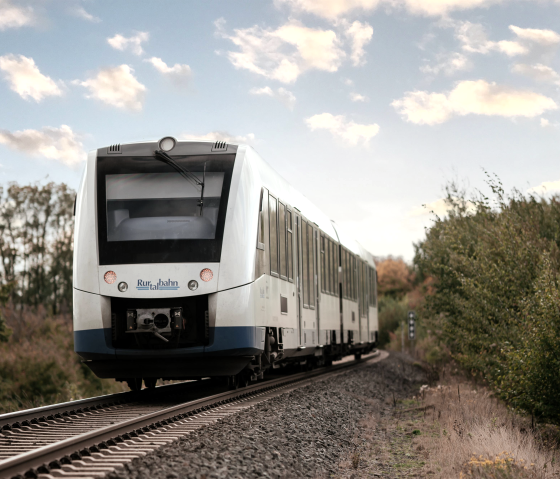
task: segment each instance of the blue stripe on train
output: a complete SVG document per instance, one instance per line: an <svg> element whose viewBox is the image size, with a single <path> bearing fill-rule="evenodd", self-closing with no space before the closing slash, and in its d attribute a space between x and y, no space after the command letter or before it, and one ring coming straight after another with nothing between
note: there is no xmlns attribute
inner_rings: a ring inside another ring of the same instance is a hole
<svg viewBox="0 0 560 479"><path fill-rule="evenodd" d="M150 357L183 356L182 357L212 355L254 355L262 352L261 332L257 328L248 326L239 326L235 327L228 327L210 328L210 344L205 346L160 350L149 350ZM75 351L85 359L104 359L146 356L147 350L123 349L116 349L111 347L111 330L107 328L76 331L74 333Z"/></svg>

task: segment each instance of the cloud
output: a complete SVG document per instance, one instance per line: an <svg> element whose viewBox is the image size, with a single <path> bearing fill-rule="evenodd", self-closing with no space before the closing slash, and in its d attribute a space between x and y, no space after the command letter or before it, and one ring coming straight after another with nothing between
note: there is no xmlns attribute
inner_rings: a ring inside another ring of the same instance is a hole
<svg viewBox="0 0 560 479"><path fill-rule="evenodd" d="M432 74L436 75L443 72L445 75L450 76L459 71L464 71L468 70L473 66L467 56L457 52L452 52L454 53L443 55L439 55L437 64L432 66L428 65L424 65L419 69L424 73Z"/></svg>
<svg viewBox="0 0 560 479"><path fill-rule="evenodd" d="M560 192L560 180L555 181L551 181L543 182L539 185L528 189L526 193L542 196L546 194L556 193Z"/></svg>
<svg viewBox="0 0 560 479"><path fill-rule="evenodd" d="M88 97L97 99L109 105L119 108L138 111L142 109L146 87L137 80L133 74L134 70L127 65L119 65L121 66L101 69L96 76L84 81L79 81L73 82L85 87L90 91Z"/></svg>
<svg viewBox="0 0 560 479"><path fill-rule="evenodd" d="M557 46L560 42L560 35L552 30L524 28L518 27L514 25L509 26L510 31L516 35L516 39L510 40L492 41L488 39L485 31L482 25L466 21L457 23L451 22L455 29L455 36L462 44L462 49L467 52L485 54L495 51L503 53L511 57L521 55L527 55L536 53Z"/></svg>
<svg viewBox="0 0 560 479"><path fill-rule="evenodd" d="M175 85L182 87L187 86L192 76L192 71L189 65L185 64L179 64L177 63L170 67L159 58L153 57L144 61L151 63L157 70L172 81Z"/></svg>
<svg viewBox="0 0 560 479"><path fill-rule="evenodd" d="M5 145L14 150L22 152L32 156L40 156L59 161L69 166L73 166L85 160L86 156L83 146L78 135L75 134L69 126L62 124L60 128L46 127L40 130L34 130L30 129L13 132L6 130L0 130L0 143Z"/></svg>
<svg viewBox="0 0 560 479"><path fill-rule="evenodd" d="M512 71L532 78L537 81L551 83L555 84L560 85L560 74L558 73L550 67L539 63L539 64L530 65L528 64L517 64L513 66Z"/></svg>
<svg viewBox="0 0 560 479"><path fill-rule="evenodd" d="M521 39L525 40L545 46L556 45L560 43L560 34L548 29L543 29L521 28L510 24L509 29L512 31Z"/></svg>
<svg viewBox="0 0 560 479"><path fill-rule="evenodd" d="M550 126L550 121L548 119L542 118L541 117L540 122L541 127L545 128L549 126Z"/></svg>
<svg viewBox="0 0 560 479"><path fill-rule="evenodd" d="M372 11L382 5L404 9L410 13L418 15L431 16L445 15L454 11L464 10L488 6L493 3L499 3L501 0L275 0L279 4L287 4L292 10L308 12L324 18L333 20L337 18L343 17L351 13L357 14Z"/></svg>
<svg viewBox="0 0 560 479"><path fill-rule="evenodd" d="M40 72L33 59L20 55L9 54L0 57L0 68L4 73L4 77L10 84L10 88L26 100L32 98L38 102L48 96L58 96L62 95L62 91L56 83L49 77L44 75Z"/></svg>
<svg viewBox="0 0 560 479"><path fill-rule="evenodd" d="M369 100L370 99L366 96L356 93L350 93L350 98L352 102L368 102Z"/></svg>
<svg viewBox="0 0 560 479"><path fill-rule="evenodd" d="M441 218L447 215L453 208L447 201L444 197L434 201L412 209L409 213L409 216L415 217L422 216L430 216L434 214ZM466 201L466 214L473 214L476 212L476 208L475 204L470 201Z"/></svg>
<svg viewBox="0 0 560 479"><path fill-rule="evenodd" d="M227 52L227 57L236 69L245 69L259 75L285 83L294 83L303 72L310 70L319 70L331 72L337 71L345 55L344 51L340 47L340 41L334 31L308 28L295 21L291 21L275 30L267 29L256 26L245 29L236 29L232 35L225 32L223 19L219 19L215 24L217 29L216 33L223 38L230 40L240 50Z"/></svg>
<svg viewBox="0 0 560 479"><path fill-rule="evenodd" d="M484 27L480 24L475 24L468 21L457 23L455 34L456 38L462 43L462 49L467 52L472 53L488 54L493 51L504 53L509 56L513 56L525 54L529 52L528 48L517 41L506 40L498 41L490 41L487 37Z"/></svg>
<svg viewBox="0 0 560 479"><path fill-rule="evenodd" d="M308 127L313 131L323 129L329 131L332 135L341 139L350 145L354 146L360 143L367 145L372 138L378 134L380 127L376 124L365 125L356 123L346 119L344 115L333 115L329 113L317 114L305 120Z"/></svg>
<svg viewBox="0 0 560 479"><path fill-rule="evenodd" d="M0 30L5 30L9 28L18 28L25 26L31 25L36 21L32 7L26 7L14 6L10 0L0 0Z"/></svg>
<svg viewBox="0 0 560 479"><path fill-rule="evenodd" d="M142 43L149 39L149 32L137 32L137 34L128 38L118 34L112 37L107 39L107 42L114 48L122 51L129 50L136 55L141 56L144 52L142 48Z"/></svg>
<svg viewBox="0 0 560 479"><path fill-rule="evenodd" d="M274 91L274 90L267 86L260 88L252 88L249 92L250 94L260 96L269 96L275 98L285 105L289 110L293 110L296 102L296 98L294 94L286 89L281 87Z"/></svg>
<svg viewBox="0 0 560 479"><path fill-rule="evenodd" d="M253 133L250 133L244 136L237 136L233 135L228 132L224 131L215 131L205 134L193 134L187 133L183 134L180 138L184 140L195 140L218 141L224 141L227 143L238 143L253 144L257 142Z"/></svg>
<svg viewBox="0 0 560 479"><path fill-rule="evenodd" d="M357 66L365 64L364 55L365 55L365 51L364 47L370 42L373 35L373 28L367 23L362 23L358 21L354 21L352 24L347 26L345 34L350 39L351 45L351 55L350 57L354 66Z"/></svg>
<svg viewBox="0 0 560 479"><path fill-rule="evenodd" d="M433 125L445 122L453 116L473 114L491 116L516 117L535 117L548 110L554 110L558 108L555 102L550 98L528 90L518 90L481 80L475 81L461 81L450 93L431 93L424 91L407 92L403 98L393 101L392 105L405 120L411 123Z"/></svg>
<svg viewBox="0 0 560 479"><path fill-rule="evenodd" d="M276 0L280 4L287 4L292 10L308 12L327 19L335 19L354 11L360 11L365 12L373 10L380 4L380 0Z"/></svg>
<svg viewBox="0 0 560 479"><path fill-rule="evenodd" d="M77 6L71 10L71 13L75 16L83 19L93 23L97 23L102 22L100 18L93 15L88 12L81 6Z"/></svg>

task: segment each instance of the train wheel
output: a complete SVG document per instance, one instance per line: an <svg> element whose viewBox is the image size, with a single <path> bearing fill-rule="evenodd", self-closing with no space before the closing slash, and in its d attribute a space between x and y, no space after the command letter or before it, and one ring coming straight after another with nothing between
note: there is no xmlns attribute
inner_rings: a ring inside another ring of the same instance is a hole
<svg viewBox="0 0 560 479"><path fill-rule="evenodd" d="M237 375L231 375L233 376L228 376L228 386L230 390L234 390L238 389L239 385L239 376Z"/></svg>
<svg viewBox="0 0 560 479"><path fill-rule="evenodd" d="M140 391L142 388L142 378L131 378L126 380L127 383L131 391Z"/></svg>
<svg viewBox="0 0 560 479"><path fill-rule="evenodd" d="M156 387L157 379L158 378L144 378L144 383L147 389L153 389Z"/></svg>
<svg viewBox="0 0 560 479"><path fill-rule="evenodd" d="M362 356L361 352L359 353L355 353L354 356L356 361L357 361L361 360Z"/></svg>

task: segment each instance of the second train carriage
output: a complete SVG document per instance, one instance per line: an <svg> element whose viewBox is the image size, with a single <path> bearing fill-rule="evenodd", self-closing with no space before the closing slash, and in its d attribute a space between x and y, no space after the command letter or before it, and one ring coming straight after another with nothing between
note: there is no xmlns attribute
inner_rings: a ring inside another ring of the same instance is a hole
<svg viewBox="0 0 560 479"><path fill-rule="evenodd" d="M376 346L378 328L375 266L372 255L347 236L297 190L284 180L248 145L179 140L168 137L156 142L134 143L102 148L90 153L77 198L74 258L74 318L75 350L98 376L127 380L134 390L143 382L152 386L158 378L173 379L212 376L229 376L233 384L261 377L266 368L278 368L290 362L326 363L350 353L359 356Z"/></svg>

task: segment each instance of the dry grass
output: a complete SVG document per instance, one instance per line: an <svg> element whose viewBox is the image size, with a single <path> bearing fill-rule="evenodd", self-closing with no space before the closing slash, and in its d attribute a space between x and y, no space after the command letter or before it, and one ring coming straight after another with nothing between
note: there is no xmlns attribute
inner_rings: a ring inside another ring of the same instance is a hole
<svg viewBox="0 0 560 479"><path fill-rule="evenodd" d="M0 343L0 413L44 405L64 401L124 390L125 386L110 380L102 380L95 377L81 362L79 357L74 353L72 324L70 315L49 316L43 308L33 310L26 308L22 310L8 305L0 310L13 332L7 343Z"/></svg>
<svg viewBox="0 0 560 479"><path fill-rule="evenodd" d="M419 447L429 452L425 473L435 473L437 477L447 478L454 477L497 477L520 478L524 477L547 478L560 476L560 469L557 464L560 458L556 449L555 432L545 428L532 429L531 418L524 418L510 411L484 388L477 388L468 383L458 383L451 386L423 387L420 395L415 399L416 403L410 409L415 410L422 415L422 434L416 441Z"/></svg>

